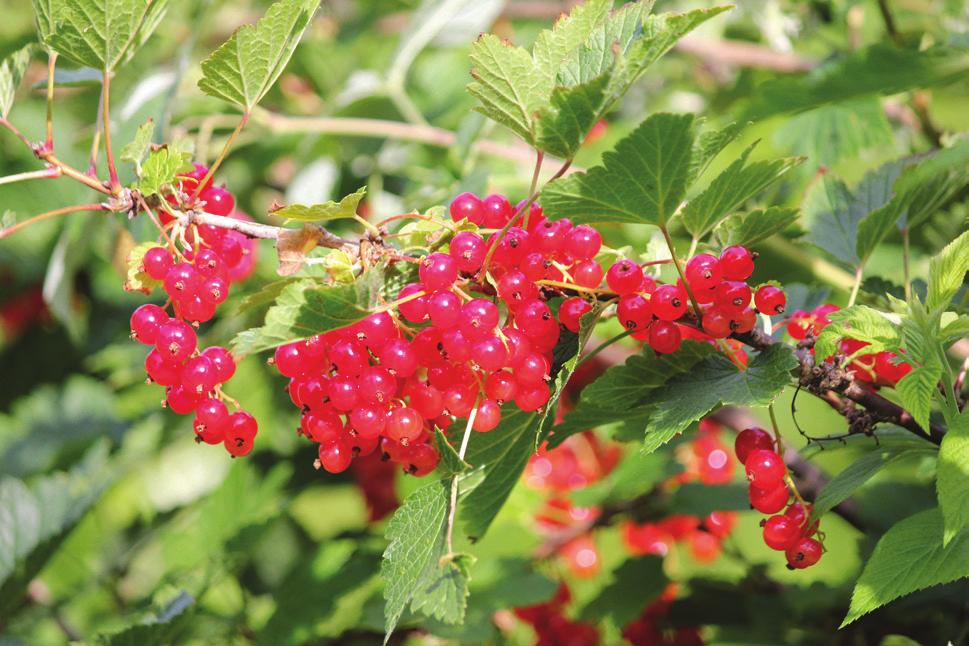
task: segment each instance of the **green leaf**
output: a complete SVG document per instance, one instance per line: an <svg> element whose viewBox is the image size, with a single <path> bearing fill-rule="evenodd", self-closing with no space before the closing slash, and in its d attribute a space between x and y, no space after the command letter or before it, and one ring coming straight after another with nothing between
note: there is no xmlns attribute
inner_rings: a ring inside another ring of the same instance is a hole
<svg viewBox="0 0 969 646"><path fill-rule="evenodd" d="M275 303L267 311L264 326L242 331L232 341L233 353L248 354L273 348L286 343L350 325L370 314L369 309L376 304L381 272L379 268L372 268L356 281L347 285L325 286L312 279L300 280L284 286Z"/></svg>
<svg viewBox="0 0 969 646"><path fill-rule="evenodd" d="M148 294L154 289L163 285L163 281L155 280L145 271L143 261L144 256L148 250L159 246L157 242L151 241L141 243L132 248L126 259L127 269L124 287L125 291L138 291Z"/></svg>
<svg viewBox="0 0 969 646"><path fill-rule="evenodd" d="M0 480L0 616L8 617L24 600L27 585L42 569L81 518L100 496L110 477L106 467L107 443L98 443L69 473L57 472L34 482L30 486L18 479L7 477Z"/></svg>
<svg viewBox="0 0 969 646"><path fill-rule="evenodd" d="M569 87L558 87L552 92L549 105L539 113L538 124L537 145L541 150L564 159L571 159L579 149L591 129L601 117L606 88L610 80L608 73L582 84Z"/></svg>
<svg viewBox="0 0 969 646"><path fill-rule="evenodd" d="M942 375L942 367L937 360L932 360L921 366L917 366L896 383L895 388L903 406L923 429L928 429L930 425L929 418L932 402L934 400L938 382Z"/></svg>
<svg viewBox="0 0 969 646"><path fill-rule="evenodd" d="M345 197L338 202L332 201L308 206L297 204L284 206L270 211L271 215L297 221L314 222L351 218L355 216L360 202L366 194L366 186L361 188Z"/></svg>
<svg viewBox="0 0 969 646"><path fill-rule="evenodd" d="M642 32L640 28L644 17L652 10L653 0L641 0L628 3L612 13L595 28L589 37L559 70L559 80L563 85L572 86L582 84L610 72L616 64L615 50L624 55L635 40L641 36Z"/></svg>
<svg viewBox="0 0 969 646"><path fill-rule="evenodd" d="M35 21L40 42L49 46L50 37L56 30L56 24L55 20L62 4L63 0L32 0L35 16Z"/></svg>
<svg viewBox="0 0 969 646"><path fill-rule="evenodd" d="M950 243L938 254L930 260L930 271L928 291L926 302L927 307L931 310L946 307L963 284L966 273L969 268L969 231L966 231Z"/></svg>
<svg viewBox="0 0 969 646"><path fill-rule="evenodd" d="M902 596L933 586L951 582L969 576L969 531L963 531L952 539L947 545L943 545L943 518L939 509L930 509L914 515L894 525L881 537L854 588L849 609L841 627L848 625L862 616Z"/></svg>
<svg viewBox="0 0 969 646"><path fill-rule="evenodd" d="M663 570L663 558L656 556L644 556L623 561L610 575L610 579L593 599L589 601L579 612L580 618L587 621L599 622L606 618L614 626L621 628L638 617L644 608L660 596L668 584L668 580Z"/></svg>
<svg viewBox="0 0 969 646"><path fill-rule="evenodd" d="M900 213L899 205L894 201L869 213L859 221L857 231L856 252L860 260L864 265L884 238L894 229Z"/></svg>
<svg viewBox="0 0 969 646"><path fill-rule="evenodd" d="M466 607L468 573L472 557L463 554L451 555L442 561L446 548L445 532L450 488L443 482L434 482L420 488L405 499L404 503L394 514L387 526L388 545L383 555L381 574L384 583L386 644L408 604L412 610L449 623L461 623Z"/></svg>
<svg viewBox="0 0 969 646"><path fill-rule="evenodd" d="M202 76L197 85L204 93L237 105L247 112L262 99L282 73L321 0L280 0L269 7L265 15L254 24L241 27L223 44L201 63Z"/></svg>
<svg viewBox="0 0 969 646"><path fill-rule="evenodd" d="M438 451L440 455L440 461L438 465L438 469L445 477L454 476L465 472L471 468L459 455L450 443L445 435L440 429L435 429L435 438Z"/></svg>
<svg viewBox="0 0 969 646"><path fill-rule="evenodd" d="M962 316L953 320L945 325L940 332L939 339L945 349L965 337L969 336L969 317Z"/></svg>
<svg viewBox="0 0 969 646"><path fill-rule="evenodd" d="M727 232L727 243L731 245L740 245L749 246L767 239L774 235L783 231L796 222L799 216L799 210L796 208L771 206L765 209L734 216L727 220L724 225Z"/></svg>
<svg viewBox="0 0 969 646"><path fill-rule="evenodd" d="M676 376L649 396L646 402L656 407L648 422L645 433L644 452L651 453L719 405L754 406L768 405L792 380L790 372L798 365L791 348L780 344L774 344L760 352L749 364L746 370L741 371L727 358L719 354L711 355L693 367L690 371Z"/></svg>
<svg viewBox="0 0 969 646"><path fill-rule="evenodd" d="M880 100L876 97L868 96L842 103L824 105L793 115L778 123L772 134L772 139L785 149L807 157L814 164L832 167L844 160L857 159L863 152L892 144L894 135Z"/></svg>
<svg viewBox="0 0 969 646"><path fill-rule="evenodd" d="M690 184L700 176L725 147L734 141L747 124L739 122L733 122L719 130L704 130L699 133L694 143L691 161L690 179L688 184Z"/></svg>
<svg viewBox="0 0 969 646"><path fill-rule="evenodd" d="M852 210L853 195L845 183L827 173L809 190L805 198L804 213L809 231L805 239L847 265L855 267L859 262L855 246L857 223L866 213Z"/></svg>
<svg viewBox="0 0 969 646"><path fill-rule="evenodd" d="M172 146L164 146L152 151L142 165L140 178L134 186L145 196L160 193L164 187L172 185L177 175L182 172L186 172L192 169L191 153L183 151Z"/></svg>
<svg viewBox="0 0 969 646"><path fill-rule="evenodd" d="M187 592L183 590L176 597L157 613L153 613L128 627L120 631L112 633L101 633L95 636L94 643L106 646L148 646L178 643L178 637L187 629L187 625L193 614L195 599Z"/></svg>
<svg viewBox="0 0 969 646"><path fill-rule="evenodd" d="M536 68L532 58L526 50L506 42L491 34L483 34L472 46L470 55L473 81L467 85L467 91L479 101L475 110L512 130L529 144L536 144L536 138L534 130L533 115L544 106L547 99L545 83L542 72Z"/></svg>
<svg viewBox="0 0 969 646"><path fill-rule="evenodd" d="M661 113L651 116L617 144L615 150L603 154L603 165L594 167L585 173L568 175L546 185L542 192L541 203L552 218L568 217L577 223L600 222L623 222L664 226L685 196L693 142L693 116Z"/></svg>
<svg viewBox="0 0 969 646"><path fill-rule="evenodd" d="M120 156L122 160L129 161L135 164L137 169L142 164L149 152L154 132L154 120L150 118L146 122L139 127L133 140L121 149Z"/></svg>
<svg viewBox="0 0 969 646"><path fill-rule="evenodd" d="M111 72L120 64L130 59L136 49L146 42L163 17L167 7L167 0L73 0L69 2L51 3L55 9L56 32L48 36L46 42L61 55L79 64Z"/></svg>
<svg viewBox="0 0 969 646"><path fill-rule="evenodd" d="M969 525L969 465L969 410L964 410L953 419L939 447L937 470L937 491L939 503L944 519L944 544L948 545L955 536Z"/></svg>
<svg viewBox="0 0 969 646"><path fill-rule="evenodd" d="M35 47L32 43L25 46L6 57L0 65L0 118L6 119L13 105L16 92L22 80Z"/></svg>
<svg viewBox="0 0 969 646"><path fill-rule="evenodd" d="M864 305L856 305L832 313L829 317L832 323L824 328L815 343L816 356L826 358L834 354L841 339L846 338L856 339L871 344L872 348L866 348L866 352L878 352L886 350L896 351L902 342L898 323L879 311Z"/></svg>
<svg viewBox="0 0 969 646"><path fill-rule="evenodd" d="M915 438L915 441L881 446L875 448L854 461L826 484L816 498L812 511L814 517L819 518L829 511L849 498L858 489L885 467L914 457L921 457L936 454L937 448Z"/></svg>
<svg viewBox="0 0 969 646"><path fill-rule="evenodd" d="M596 29L607 17L612 3L608 0L591 0L573 8L569 14L558 19L552 29L542 31L537 38L533 47L533 58L536 67L544 78L547 86L546 93L550 91L564 62L591 36Z"/></svg>
<svg viewBox="0 0 969 646"><path fill-rule="evenodd" d="M707 188L688 203L682 211L684 225L694 238L700 239L715 228L728 215L775 181L786 172L801 162L802 158L792 158L760 161L747 164L747 159L756 143L748 147L741 156L711 182Z"/></svg>

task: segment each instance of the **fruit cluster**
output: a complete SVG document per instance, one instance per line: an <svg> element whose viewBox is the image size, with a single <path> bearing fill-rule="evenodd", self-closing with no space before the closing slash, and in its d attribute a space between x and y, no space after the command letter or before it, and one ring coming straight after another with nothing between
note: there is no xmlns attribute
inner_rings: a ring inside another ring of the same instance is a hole
<svg viewBox="0 0 969 646"><path fill-rule="evenodd" d="M664 556L670 552L674 544L683 543L688 546L693 557L699 562L708 562L717 558L721 550L721 541L731 533L736 521L736 513L727 511L714 511L704 518L683 514L674 514L653 522L638 523L628 520L622 527L623 540L628 550L635 555L650 554ZM710 419L703 419L695 439L677 448L676 457L684 467L684 471L663 484L665 488L672 488L685 483L698 481L704 484L717 485L727 484L732 480L735 464L728 447L721 440L722 428Z"/></svg>
<svg viewBox="0 0 969 646"><path fill-rule="evenodd" d="M749 485L749 498L751 506L758 511L772 516L762 521L764 543L773 550L784 551L790 569L802 569L812 566L820 560L824 550L822 543L814 536L818 535L819 521L811 523L809 506L798 500L788 505L791 494L786 481L787 469L783 459L776 449L774 441L770 434L762 428L753 427L744 430L738 434L735 443L735 451L738 461L744 465Z"/></svg>
<svg viewBox="0 0 969 646"><path fill-rule="evenodd" d="M701 646L705 643L697 627L686 627L664 628L663 621L669 613L677 594L677 587L676 583L669 583L658 599L646 606L638 617L623 628L622 636L633 646Z"/></svg>
<svg viewBox="0 0 969 646"><path fill-rule="evenodd" d="M596 646L601 642L597 628L592 624L570 619L566 614L566 607L571 600L571 592L563 581L555 594L549 601L531 606L516 608L513 612L518 618L532 626L537 635L536 646Z"/></svg>
<svg viewBox="0 0 969 646"><path fill-rule="evenodd" d="M896 353L886 351L856 354L870 345L866 342L853 339L842 339L839 345L839 352L847 357L853 357L848 366L857 381L873 386L893 386L912 370L912 365L900 360ZM798 310L792 312L786 323L786 330L793 339L800 341L809 336L816 337L831 322L827 315L839 310L838 306L831 304L822 304L810 311ZM827 357L825 361L832 362L834 357Z"/></svg>
<svg viewBox="0 0 969 646"><path fill-rule="evenodd" d="M153 348L146 357L145 367L149 380L166 388L165 405L180 415L194 414L194 427L198 441L213 444L222 443L233 457L243 456L251 452L257 429L256 420L244 410L229 413L221 386L232 377L236 369L235 360L224 347L214 346L201 350L198 346L197 325L213 318L217 306L225 300L231 283L245 279L253 270L255 244L240 234L220 228L194 225L177 233L174 238L184 241L186 248L178 249L175 245L150 247L143 255L140 268L149 278L160 282L169 299L173 314L154 304L141 305L133 313L130 320L132 338ZM226 189L207 184L195 199L180 191L179 204L191 198L193 206L222 215L233 214L235 199ZM196 164L195 169L181 180L183 190L192 190L207 173L207 167ZM171 231L177 226L175 218L160 211L166 228Z"/></svg>

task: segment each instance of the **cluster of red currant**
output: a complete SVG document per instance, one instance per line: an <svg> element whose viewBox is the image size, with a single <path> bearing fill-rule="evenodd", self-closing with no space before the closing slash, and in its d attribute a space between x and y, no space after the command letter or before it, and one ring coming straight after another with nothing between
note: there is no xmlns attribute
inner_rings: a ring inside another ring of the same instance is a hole
<svg viewBox="0 0 969 646"><path fill-rule="evenodd" d="M598 646L600 638L597 628L592 624L570 619L566 614L566 607L571 600L571 593L567 585L562 581L556 593L549 601L531 606L517 608L513 611L517 617L532 626L536 633L536 646Z"/></svg>
<svg viewBox="0 0 969 646"><path fill-rule="evenodd" d="M896 353L885 351L874 353L863 353L855 356L848 366L857 380L874 387L881 386L893 386L912 370L912 365L900 360ZM808 312L804 310L797 310L791 314L787 321L786 328L789 335L796 340L803 340L809 335L816 337L831 322L827 315L838 310L838 306L831 304L823 304ZM846 356L851 356L868 346L867 342L851 339L843 339L840 344L839 351ZM833 357L827 357L826 361L833 361Z"/></svg>
<svg viewBox="0 0 969 646"><path fill-rule="evenodd" d="M628 521L622 526L623 540L628 550L634 555L651 554L666 556L677 542L686 544L697 561L708 562L717 558L721 550L721 541L730 534L736 522L736 513L727 511L714 511L704 518L683 514L674 514L657 521L640 523ZM728 446L721 441L722 428L712 420L703 419L696 437L690 442L679 447L676 453L677 460L684 466L684 471L663 484L665 488L673 488L681 484L697 481L710 485L723 485L732 481L735 465Z"/></svg>
<svg viewBox="0 0 969 646"><path fill-rule="evenodd" d="M669 583L658 599L646 606L638 617L623 628L622 636L633 646L701 646L705 643L697 627L680 627L664 629L663 620L668 615L673 602L676 598L678 590L676 583Z"/></svg>
<svg viewBox="0 0 969 646"><path fill-rule="evenodd" d="M758 511L772 516L762 521L764 542L770 548L784 552L790 569L802 569L812 566L820 560L824 550L822 543L813 536L818 535L819 521L810 522L810 507L798 500L788 506L791 494L786 481L787 469L783 459L776 450L774 440L768 432L762 428L752 427L739 433L735 442L736 458L744 465L749 484L749 498L751 506Z"/></svg>
<svg viewBox="0 0 969 646"><path fill-rule="evenodd" d="M350 470L367 506L370 522L378 522L393 512L401 505L396 489L397 466L392 462L384 459L381 453L375 452L357 459L351 463Z"/></svg>
<svg viewBox="0 0 969 646"><path fill-rule="evenodd" d="M216 227L190 225L189 229L177 231L175 237L185 245L182 250L174 245L150 247L144 254L141 268L151 279L161 282L171 304L173 314L169 316L165 308L152 304L141 305L133 313L130 321L132 338L153 348L146 357L145 367L149 380L166 388L165 405L178 414L195 414L194 427L199 441L211 444L223 444L232 456L245 456L252 450L258 424L250 414L241 410L230 414L224 402L227 398L220 387L233 376L236 368L234 359L224 347L213 346L200 351L196 331L198 324L212 319L217 306L226 299L231 282L243 280L252 272L255 253L254 243L240 234ZM190 201L192 207L222 215L233 214L235 201L229 190L208 184L200 191L197 200L190 194L209 170L197 163L195 169L182 177L178 193L168 198L182 207ZM175 232L176 219L162 210L162 220L168 230Z"/></svg>

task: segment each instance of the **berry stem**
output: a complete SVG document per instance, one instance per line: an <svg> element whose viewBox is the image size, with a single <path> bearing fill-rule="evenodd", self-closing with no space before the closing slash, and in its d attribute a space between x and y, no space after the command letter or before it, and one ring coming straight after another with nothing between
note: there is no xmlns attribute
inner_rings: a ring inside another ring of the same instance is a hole
<svg viewBox="0 0 969 646"><path fill-rule="evenodd" d="M46 162L60 168L63 175L67 176L97 191L108 195L112 195L111 191L95 178L87 175L68 165L63 162L52 153L45 153L40 157Z"/></svg>
<svg viewBox="0 0 969 646"><path fill-rule="evenodd" d="M611 345L632 334L635 330L626 330L603 342L584 356L577 362L573 372L586 362L594 357Z"/></svg>
<svg viewBox="0 0 969 646"><path fill-rule="evenodd" d="M72 213L86 211L103 211L108 210L104 205L95 203L91 204L78 205L65 207L46 212L30 218L0 231L0 240L14 233L19 230L43 220Z"/></svg>
<svg viewBox="0 0 969 646"><path fill-rule="evenodd" d="M856 270L854 276L854 280L846 307L850 307L854 305L859 292L862 280L864 267L863 265L859 265Z"/></svg>
<svg viewBox="0 0 969 646"><path fill-rule="evenodd" d="M111 140L110 117L110 73L107 69L103 70L102 93L103 100L102 107L103 130L104 136L104 144L108 168L111 192L114 196L120 194L122 188L119 180L115 163Z"/></svg>
<svg viewBox="0 0 969 646"><path fill-rule="evenodd" d="M425 291L421 290L380 307L373 311L374 314L393 311L401 305L422 297L426 295Z"/></svg>
<svg viewBox="0 0 969 646"><path fill-rule="evenodd" d="M0 177L0 185L33 179L55 178L61 176L61 170L57 167L50 167L44 169L19 173L2 177Z"/></svg>
<svg viewBox="0 0 969 646"><path fill-rule="evenodd" d="M685 276L684 269L681 261L677 255L674 244L667 227L661 226L660 228L671 254L672 260L682 281L684 288L688 295L695 312L698 324L702 323L701 312L699 305Z"/></svg>
<svg viewBox="0 0 969 646"><path fill-rule="evenodd" d="M24 135L10 122L5 118L0 118L0 124L6 128L24 143L29 148L35 150L33 143Z"/></svg>
<svg viewBox="0 0 969 646"><path fill-rule="evenodd" d="M358 214L354 214L353 219L360 223L368 231L372 234L376 236L380 236L381 234L379 227L371 223L362 217Z"/></svg>
<svg viewBox="0 0 969 646"><path fill-rule="evenodd" d="M536 285L552 287L586 293L595 294L614 294L616 293L608 289L589 288L570 283L545 279L534 282Z"/></svg>
<svg viewBox="0 0 969 646"><path fill-rule="evenodd" d="M773 401L768 406L768 411L777 449L777 453L781 456L785 467L785 477L795 499L801 504L804 509L810 509L798 490L796 482L793 475L787 465L786 460L783 460L785 453L782 437L774 408Z"/></svg>
<svg viewBox="0 0 969 646"><path fill-rule="evenodd" d="M458 475L452 476L451 486L449 511L447 523L446 540L448 554L454 554L453 543L453 532L456 515L456 509L458 493ZM463 461L466 453L473 425L481 397L479 393L475 400L469 415L458 454L460 459Z"/></svg>
<svg viewBox="0 0 969 646"><path fill-rule="evenodd" d="M535 194L544 159L544 152L541 150L536 150L536 161L532 178L529 190L529 195ZM523 228L527 230L528 228L530 212L530 208L525 210L523 217Z"/></svg>
<svg viewBox="0 0 969 646"><path fill-rule="evenodd" d="M204 177L197 185L193 194L193 199L197 199L202 187L209 183L217 170L226 157L234 142L249 119L250 113L247 109L243 114L241 119L236 127L230 135L217 158L212 164Z"/></svg>
<svg viewBox="0 0 969 646"><path fill-rule="evenodd" d="M56 62L58 54L54 50L49 51L48 68L47 90L46 97L47 102L46 125L46 135L45 148L49 151L53 152L54 148L53 137L53 109L54 87L54 78Z"/></svg>
<svg viewBox="0 0 969 646"><path fill-rule="evenodd" d="M91 148L90 148L88 168L86 174L90 177L97 178L97 165L103 119L103 94L99 95L95 129L93 134Z"/></svg>

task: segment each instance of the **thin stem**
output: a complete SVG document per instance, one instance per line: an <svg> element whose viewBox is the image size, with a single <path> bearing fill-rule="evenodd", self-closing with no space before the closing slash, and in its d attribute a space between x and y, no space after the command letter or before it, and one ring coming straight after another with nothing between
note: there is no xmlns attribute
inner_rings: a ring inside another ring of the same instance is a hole
<svg viewBox="0 0 969 646"><path fill-rule="evenodd" d="M535 193L537 186L544 158L544 151L537 149L536 162L528 194L531 195ZM530 212L530 208L524 212L523 219L523 228L527 230L528 228Z"/></svg>
<svg viewBox="0 0 969 646"><path fill-rule="evenodd" d="M197 198L202 187L209 183L217 170L226 157L233 144L241 131L248 121L249 113L247 110L242 116L240 121L229 137L219 155L210 167L208 172L201 182L196 187L193 197Z"/></svg>
<svg viewBox="0 0 969 646"><path fill-rule="evenodd" d="M104 144L107 161L109 176L109 180L112 194L116 195L121 192L121 185L117 173L111 141L110 122L110 74L107 70L103 70L102 95L103 99L102 112L104 140Z"/></svg>
<svg viewBox="0 0 969 646"><path fill-rule="evenodd" d="M896 26L893 14L887 0L878 0L878 5L886 31L894 43L899 46L903 44L902 37Z"/></svg>
<svg viewBox="0 0 969 646"><path fill-rule="evenodd" d="M696 251L699 241L697 237L693 237L691 240L691 244L687 253L687 257L688 259L693 257Z"/></svg>
<svg viewBox="0 0 969 646"><path fill-rule="evenodd" d="M859 292L863 274L863 266L859 265L855 272L854 281L847 304L847 307L854 305Z"/></svg>
<svg viewBox="0 0 969 646"><path fill-rule="evenodd" d="M53 109L54 87L54 79L56 62L58 54L54 50L49 51L48 70L47 99L46 134L46 142L45 146L48 151L54 151L53 136Z"/></svg>
<svg viewBox="0 0 969 646"><path fill-rule="evenodd" d="M626 330L603 342L580 359L575 366L576 369L597 355L605 349L624 338L632 334L636 330Z"/></svg>
<svg viewBox="0 0 969 646"><path fill-rule="evenodd" d="M68 165L51 153L42 156L43 160L51 164L60 168L62 174L82 183L95 190L108 195L112 195L112 192L96 179L89 176Z"/></svg>
<svg viewBox="0 0 969 646"><path fill-rule="evenodd" d="M101 204L86 204L64 207L40 214L18 223L6 229L0 230L0 240L16 232L40 221L72 213L84 211L102 211L107 210L105 206Z"/></svg>
<svg viewBox="0 0 969 646"><path fill-rule="evenodd" d="M453 531L455 522L458 491L458 477L453 475L451 484L449 514L447 522L446 541L449 555L454 553L453 544ZM458 454L460 459L464 460L477 411L480 400L480 394L476 399L470 412Z"/></svg>
<svg viewBox="0 0 969 646"><path fill-rule="evenodd" d="M0 118L0 125L5 127L21 140L26 146L32 150L34 149L33 143L24 135L11 123L5 118Z"/></svg>
<svg viewBox="0 0 969 646"><path fill-rule="evenodd" d="M96 127L94 135L92 139L92 143L89 156L89 162L87 174L92 177L97 177L97 161L104 119L103 114L103 104L104 96L102 91L99 98L96 121Z"/></svg>
<svg viewBox="0 0 969 646"><path fill-rule="evenodd" d="M51 167L44 169L19 173L2 177L0 177L0 185L33 179L46 179L59 177L62 173L59 167Z"/></svg>
<svg viewBox="0 0 969 646"><path fill-rule="evenodd" d="M685 289L695 311L698 323L701 323L701 311L699 305L685 276L684 269L680 260L677 255L674 244L667 228L664 226L660 228L672 257L673 263L676 268Z"/></svg>
<svg viewBox="0 0 969 646"><path fill-rule="evenodd" d="M381 233L380 229L376 226L357 214L354 214L353 219L360 223L362 225L370 232L375 235L379 236Z"/></svg>
<svg viewBox="0 0 969 646"><path fill-rule="evenodd" d="M905 297L906 301L911 301L910 266L910 234L908 226L902 228L901 232L903 247L903 267L904 289Z"/></svg>
<svg viewBox="0 0 969 646"><path fill-rule="evenodd" d="M607 289L589 288L570 283L545 279L534 282L537 285L552 287L571 290L579 292L594 294L615 294L615 292Z"/></svg>
<svg viewBox="0 0 969 646"><path fill-rule="evenodd" d="M377 313L388 312L397 308L401 305L425 296L427 294L422 290L420 290L385 305L373 311L373 313Z"/></svg>

